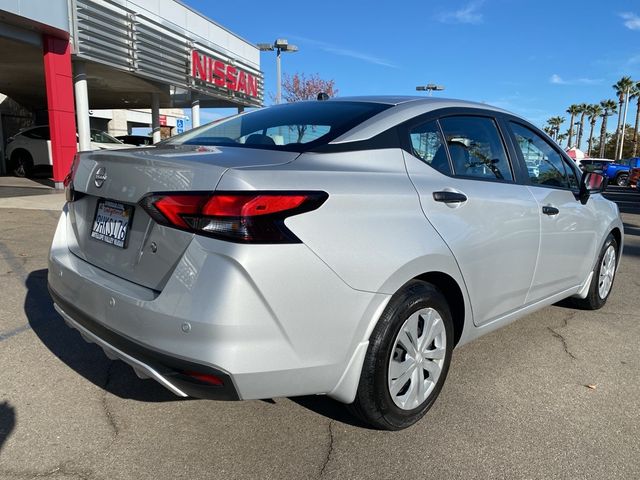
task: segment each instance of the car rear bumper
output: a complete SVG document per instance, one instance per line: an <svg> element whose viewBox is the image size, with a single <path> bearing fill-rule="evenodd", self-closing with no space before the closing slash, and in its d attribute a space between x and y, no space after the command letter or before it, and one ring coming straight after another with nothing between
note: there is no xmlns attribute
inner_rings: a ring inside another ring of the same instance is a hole
<svg viewBox="0 0 640 480"><path fill-rule="evenodd" d="M113 360L118 359L130 365L140 378L152 378L178 396L184 397L188 396L220 400L238 400L239 396L231 378L226 372L155 351L130 340L110 330L96 322L60 297L50 286L49 292L54 302L55 309L62 317L69 327L76 329L86 341L99 345L108 357ZM212 385L197 381L190 377L187 372L214 376L222 381L222 385Z"/></svg>
<svg viewBox="0 0 640 480"><path fill-rule="evenodd" d="M196 236L174 268L161 292L146 288L96 267L73 254L68 246L73 231L67 228L68 214L64 209L50 250L48 282L52 297L65 321L107 352L131 365L138 373L155 379L178 395L223 399L252 399L313 394L328 394L347 403L352 398L360 366L354 358L363 347L367 328L378 315L390 296L355 290L349 287L303 244L242 246ZM193 371L222 378L224 388L198 384L182 374Z"/></svg>

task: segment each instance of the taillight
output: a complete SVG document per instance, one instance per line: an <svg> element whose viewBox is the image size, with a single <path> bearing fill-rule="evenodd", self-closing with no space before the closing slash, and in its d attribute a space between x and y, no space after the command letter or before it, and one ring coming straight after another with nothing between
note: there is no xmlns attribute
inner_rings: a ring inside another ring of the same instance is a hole
<svg viewBox="0 0 640 480"><path fill-rule="evenodd" d="M70 170L64 179L63 184L65 192L65 197L67 202L72 202L76 200L80 195L76 192L74 188L73 181L79 162L79 158L78 153L76 153L73 160L71 165Z"/></svg>
<svg viewBox="0 0 640 480"><path fill-rule="evenodd" d="M284 224L285 219L291 216L318 209L329 196L324 192L261 192L224 192L152 193L143 198L140 203L150 216L160 224L229 241L244 243L299 243L300 241Z"/></svg>
<svg viewBox="0 0 640 480"><path fill-rule="evenodd" d="M224 384L223 380L217 376L210 374L193 371L183 371L182 374L197 380L201 382L216 386L223 386Z"/></svg>

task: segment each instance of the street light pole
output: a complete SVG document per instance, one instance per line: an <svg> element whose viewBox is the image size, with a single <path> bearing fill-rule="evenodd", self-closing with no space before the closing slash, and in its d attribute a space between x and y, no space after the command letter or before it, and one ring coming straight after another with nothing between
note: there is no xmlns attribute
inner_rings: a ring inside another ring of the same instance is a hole
<svg viewBox="0 0 640 480"><path fill-rule="evenodd" d="M432 84L428 84L426 85L416 86L416 91L428 91L428 96L431 97L433 91L442 91L446 88L442 85Z"/></svg>
<svg viewBox="0 0 640 480"><path fill-rule="evenodd" d="M276 99L276 103L279 104L281 103L281 51L278 47L276 55L276 70L277 82Z"/></svg>
<svg viewBox="0 0 640 480"><path fill-rule="evenodd" d="M277 79L276 100L276 104L281 104L281 52L294 52L298 51L298 47L294 45L289 44L287 39L276 39L273 44L265 43L258 43L257 46L260 51L276 51L276 73Z"/></svg>

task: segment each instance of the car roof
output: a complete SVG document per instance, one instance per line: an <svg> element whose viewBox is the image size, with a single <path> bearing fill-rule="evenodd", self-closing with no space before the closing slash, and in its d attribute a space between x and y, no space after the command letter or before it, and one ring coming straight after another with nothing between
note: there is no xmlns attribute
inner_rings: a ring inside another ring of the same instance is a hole
<svg viewBox="0 0 640 480"><path fill-rule="evenodd" d="M415 104L437 106L437 108L445 108L448 106L452 106L456 107L462 104L472 107L488 108L494 110L502 110L484 103L470 101L466 100L446 98L437 97L437 98L421 96L395 95L374 95L370 96L356 96L336 97L328 99L327 101L334 102L346 101L353 102L376 103L388 105L398 105L410 103Z"/></svg>
<svg viewBox="0 0 640 480"><path fill-rule="evenodd" d="M445 108L471 108L503 113L513 114L507 111L487 104L455 99L412 96L356 96L352 97L337 97L325 101L330 102L343 102L341 101L372 103L391 105L389 108L377 114L330 142L330 144L336 144L367 140L398 124L428 112Z"/></svg>

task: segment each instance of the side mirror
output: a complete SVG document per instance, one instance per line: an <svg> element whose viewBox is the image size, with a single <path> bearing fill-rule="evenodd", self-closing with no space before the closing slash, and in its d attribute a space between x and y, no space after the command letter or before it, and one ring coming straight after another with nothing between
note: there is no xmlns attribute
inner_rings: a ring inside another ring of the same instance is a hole
<svg viewBox="0 0 640 480"><path fill-rule="evenodd" d="M606 177L600 173L592 172L584 172L581 179L579 198L580 201L583 205L587 203L588 199L591 194L600 193L605 190L607 183Z"/></svg>

